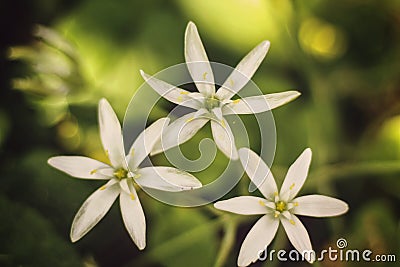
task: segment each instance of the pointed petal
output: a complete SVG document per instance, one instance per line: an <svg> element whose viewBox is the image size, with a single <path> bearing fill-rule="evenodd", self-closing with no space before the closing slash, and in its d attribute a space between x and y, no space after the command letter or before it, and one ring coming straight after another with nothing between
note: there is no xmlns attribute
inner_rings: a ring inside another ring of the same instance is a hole
<svg viewBox="0 0 400 267"><path fill-rule="evenodd" d="M337 216L346 213L348 210L348 205L344 201L334 198L322 195L309 195L305 196L302 196L294 199L292 203L296 203L295 206L291 211L295 214L309 216L318 217L322 217Z"/></svg>
<svg viewBox="0 0 400 267"><path fill-rule="evenodd" d="M96 160L90 158L79 156L56 156L58 157L53 157L48 160L48 164L57 169L77 178L94 179L98 179L102 180L106 179L110 179L110 176L103 174L109 171L113 172L113 168L106 164Z"/></svg>
<svg viewBox="0 0 400 267"><path fill-rule="evenodd" d="M312 247L310 239L308 233L306 229L299 219L294 215L292 215L292 219L288 220L287 218L281 217L280 221L281 221L284 228L288 237L294 248L300 252L305 258L305 259L311 263L315 261L315 253L311 253Z"/></svg>
<svg viewBox="0 0 400 267"><path fill-rule="evenodd" d="M214 79L212 70L206 52L204 48L197 30L197 28L193 22L189 22L185 34L185 58L189 72L199 91L206 96L212 96L215 92Z"/></svg>
<svg viewBox="0 0 400 267"><path fill-rule="evenodd" d="M244 87L252 77L265 57L268 51L270 45L270 41L263 41L246 55L239 63L234 70L221 87L217 92L216 96L221 99L229 99Z"/></svg>
<svg viewBox="0 0 400 267"><path fill-rule="evenodd" d="M142 132L141 132L132 145L129 152L127 156L128 165L131 170L136 169L139 165L147 156L151 151L156 143L158 142L160 138L164 128L169 124L169 118L161 118L153 123L149 126Z"/></svg>
<svg viewBox="0 0 400 267"><path fill-rule="evenodd" d="M120 124L116 115L111 106L107 100L103 98L99 102L99 115L98 113L99 120L100 136L102 141L103 147L111 163L114 168L126 168L125 154L124 149L121 128Z"/></svg>
<svg viewBox="0 0 400 267"><path fill-rule="evenodd" d="M144 167L146 168L139 169L137 173L141 176L134 181L141 186L166 191L170 191L172 192L186 190L191 190L202 186L201 182L194 176L184 171L175 168L169 167Z"/></svg>
<svg viewBox="0 0 400 267"><path fill-rule="evenodd" d="M140 70L141 75L150 86L161 96L169 101L173 103L195 109L199 109L202 103L196 99L191 97L192 93L186 90L182 89L170 84L149 75Z"/></svg>
<svg viewBox="0 0 400 267"><path fill-rule="evenodd" d="M209 120L205 118L195 118L196 113L194 112L185 115L177 119L167 127L165 129L161 137L161 141L156 144L152 150L151 155L157 154L179 145L191 139Z"/></svg>
<svg viewBox="0 0 400 267"><path fill-rule="evenodd" d="M136 192L131 182L129 182L130 193L122 191L120 195L120 205L121 213L123 220L125 226L131 238L140 250L144 249L146 245L146 224L145 217L140 201Z"/></svg>
<svg viewBox="0 0 400 267"><path fill-rule="evenodd" d="M76 242L81 238L95 226L105 215L108 211L119 194L120 190L119 186L111 179L107 184L101 187L92 194L83 204L77 213L73 221L71 229L70 237L72 242Z"/></svg>
<svg viewBox="0 0 400 267"><path fill-rule="evenodd" d="M211 121L211 126L213 137L214 140L218 148L229 158L233 160L237 160L238 159L238 155L235 143L233 134L229 125L227 121L222 117L221 121L217 121L213 119Z"/></svg>
<svg viewBox="0 0 400 267"><path fill-rule="evenodd" d="M269 200L273 200L278 191L276 183L272 173L269 168L261 158L253 151L248 148L239 148L239 157L243 167L251 180L258 188L263 195Z"/></svg>
<svg viewBox="0 0 400 267"><path fill-rule="evenodd" d="M279 220L268 214L258 220L249 232L246 237L241 246L237 262L238 266L247 266L257 261L262 253L266 248L272 241L276 234L279 224Z"/></svg>
<svg viewBox="0 0 400 267"><path fill-rule="evenodd" d="M268 95L253 96L247 97L240 99L235 100L228 104L223 107L223 111L224 115L235 114L254 114L263 112L268 111L283 105L297 98L301 94L296 91L284 91L286 92L267 94Z"/></svg>
<svg viewBox="0 0 400 267"><path fill-rule="evenodd" d="M215 208L221 210L243 215L254 215L265 214L271 211L265 204L267 202L264 198L249 196L241 196L235 197L230 199L216 202L214 205Z"/></svg>
<svg viewBox="0 0 400 267"><path fill-rule="evenodd" d="M281 188L280 195L283 201L287 202L295 197L302 187L307 177L310 164L312 155L311 149L307 147L303 152L290 167L288 171L284 181Z"/></svg>

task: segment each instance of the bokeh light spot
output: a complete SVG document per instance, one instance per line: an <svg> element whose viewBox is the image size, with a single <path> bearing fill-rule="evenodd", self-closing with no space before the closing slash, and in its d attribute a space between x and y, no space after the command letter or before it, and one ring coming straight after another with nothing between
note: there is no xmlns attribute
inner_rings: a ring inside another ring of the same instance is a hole
<svg viewBox="0 0 400 267"><path fill-rule="evenodd" d="M308 52L318 58L323 59L333 59L338 57L342 55L346 50L346 39L344 33L340 29L333 25L315 18L309 18L304 21L301 25L299 33L299 37L300 43L304 51Z"/></svg>

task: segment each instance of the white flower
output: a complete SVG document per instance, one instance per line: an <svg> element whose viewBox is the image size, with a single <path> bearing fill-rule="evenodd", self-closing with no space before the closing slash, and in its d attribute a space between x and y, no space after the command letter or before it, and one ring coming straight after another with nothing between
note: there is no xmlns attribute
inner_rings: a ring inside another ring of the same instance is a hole
<svg viewBox="0 0 400 267"><path fill-rule="evenodd" d="M222 210L244 215L256 215L265 214L255 224L250 231L243 242L238 257L238 266L246 266L253 262L257 261L260 251L264 250L272 241L277 231L280 222L281 222L291 243L300 253L304 253L305 259L311 263L315 260L315 255L306 252L312 249L311 241L306 229L295 214L316 217L327 217L340 215L348 211L348 205L344 202L338 199L322 195L308 195L299 197L295 197L303 185L307 176L311 158L311 149L306 149L290 167L279 193L273 176L268 167L260 157L248 148L242 148L238 150L241 162L250 178L256 185L265 198L249 196L242 196L214 203L215 208ZM260 186L260 181L263 181Z"/></svg>
<svg viewBox="0 0 400 267"><path fill-rule="evenodd" d="M169 167L152 167L138 168L139 164L145 159L159 138L164 127L168 122L167 118L160 119L152 124L139 135L130 149L129 154L125 157L121 127L117 117L109 103L103 98L99 103L99 124L101 140L105 151L110 161L111 166L90 158L78 156L64 156L52 157L47 161L50 165L76 178L110 180L93 193L83 204L77 213L73 221L70 235L72 242L79 240L97 224L106 214L115 200L119 196L122 217L126 228L132 239L139 249L144 249L146 242L145 234L146 226L144 213L134 186L134 182L144 187L168 191L177 191L201 187L201 183L193 176L185 172Z"/></svg>
<svg viewBox="0 0 400 267"><path fill-rule="evenodd" d="M300 93L296 91L290 91L264 95L254 96L233 100L230 99L243 88L248 83L266 55L270 44L268 41L264 41L247 54L237 66L217 92L215 91L214 76L207 55L202 43L196 27L193 22L189 22L185 34L185 58L188 70L199 92L193 93L169 84L154 77L152 77L141 71L142 76L146 81L155 91L166 99L176 104L195 109L197 111L188 114L176 120L165 129L165 133L162 137L162 143L157 143L152 153L158 153L169 149L187 141L197 133L207 122L211 120L211 127L213 136L217 146L223 153L232 159L237 159L238 157L232 132L224 116L231 114L254 114L270 110L280 106L298 97Z"/></svg>

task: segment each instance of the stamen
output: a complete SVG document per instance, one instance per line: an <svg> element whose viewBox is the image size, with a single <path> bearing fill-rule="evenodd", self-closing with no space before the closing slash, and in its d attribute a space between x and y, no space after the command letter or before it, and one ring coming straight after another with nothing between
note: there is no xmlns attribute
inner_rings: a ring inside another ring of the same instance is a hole
<svg viewBox="0 0 400 267"><path fill-rule="evenodd" d="M206 77L208 73L206 72L204 72L203 75L203 80L206 80Z"/></svg>
<svg viewBox="0 0 400 267"><path fill-rule="evenodd" d="M289 222L293 225L295 225L295 222L291 219Z"/></svg>
<svg viewBox="0 0 400 267"><path fill-rule="evenodd" d="M276 210L280 212L281 212L285 211L287 207L286 203L282 201L278 201L276 204Z"/></svg>
<svg viewBox="0 0 400 267"><path fill-rule="evenodd" d="M266 206L264 201L260 200L259 199L259 204L262 206Z"/></svg>
<svg viewBox="0 0 400 267"><path fill-rule="evenodd" d="M90 174L92 175L96 173L97 173L97 169L95 169L91 171Z"/></svg>
<svg viewBox="0 0 400 267"><path fill-rule="evenodd" d="M180 91L180 94L183 95L187 95L190 93L187 91Z"/></svg>
<svg viewBox="0 0 400 267"><path fill-rule="evenodd" d="M102 187L101 186L99 190L104 190L108 187L104 185Z"/></svg>
<svg viewBox="0 0 400 267"><path fill-rule="evenodd" d="M193 121L194 119L194 117L192 117L186 120L187 123Z"/></svg>
<svg viewBox="0 0 400 267"><path fill-rule="evenodd" d="M234 81L231 79L229 79L229 83L232 87L234 85Z"/></svg>
<svg viewBox="0 0 400 267"><path fill-rule="evenodd" d="M135 200L135 196L132 192L130 195L131 200Z"/></svg>
<svg viewBox="0 0 400 267"><path fill-rule="evenodd" d="M183 101L183 100L182 96L179 96L178 95L177 100L179 103Z"/></svg>
<svg viewBox="0 0 400 267"><path fill-rule="evenodd" d="M298 202L294 202L293 205L296 207L299 205Z"/></svg>
<svg viewBox="0 0 400 267"><path fill-rule="evenodd" d="M279 211L275 211L274 217L277 218L280 214L280 212Z"/></svg>
<svg viewBox="0 0 400 267"><path fill-rule="evenodd" d="M240 99L235 99L237 100L233 100L233 104L238 104L240 101Z"/></svg>
<svg viewBox="0 0 400 267"><path fill-rule="evenodd" d="M133 157L135 152L133 147L131 150L131 156Z"/></svg>
<svg viewBox="0 0 400 267"><path fill-rule="evenodd" d="M292 190L294 188L295 184L294 182L290 187L289 189Z"/></svg>
<svg viewBox="0 0 400 267"><path fill-rule="evenodd" d="M117 170L113 173L116 178L120 180L125 179L123 178L127 178L128 172L128 171L122 168L121 168Z"/></svg>
<svg viewBox="0 0 400 267"><path fill-rule="evenodd" d="M220 121L223 128L226 128L226 125L224 120L222 120Z"/></svg>

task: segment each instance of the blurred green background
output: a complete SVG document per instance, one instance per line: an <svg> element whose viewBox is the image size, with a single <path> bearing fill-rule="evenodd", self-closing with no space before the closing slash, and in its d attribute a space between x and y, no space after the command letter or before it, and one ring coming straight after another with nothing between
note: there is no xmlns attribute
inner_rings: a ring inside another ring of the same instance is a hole
<svg viewBox="0 0 400 267"><path fill-rule="evenodd" d="M253 78L264 93L295 89L303 93L299 99L274 111L278 138L276 156L272 169L277 179L282 181L288 167L306 146L313 149L313 159L310 174L301 194L318 193L335 196L349 202L350 212L338 218L301 218L309 232L315 251L335 246L337 238L346 238L351 249L370 249L376 254L395 254L400 258L400 30L400 1L350 0L346 1L230 0L175 1L41 0L6 0L0 2L1 37L0 78L0 180L0 266L200 266L235 266L241 243L257 217L243 217L217 212L209 206L189 209L173 207L158 202L141 191L140 195L147 219L147 248L140 253L126 234L116 203L108 215L86 236L74 245L69 240L69 230L74 215L82 203L101 183L73 179L49 167L45 161L52 155L84 155L106 161L98 135L97 102L102 97L107 98L122 120L130 99L143 81L139 73L140 68L151 74L183 61L183 39L186 25L189 20L196 22L210 60L233 66L258 43L266 39L272 41L269 53ZM198 176L206 184L225 164L225 157L219 156L215 165ZM292 248L281 230L271 245L271 249ZM247 193L248 178L244 177L239 184L226 198ZM254 266L308 266L307 263L274 262L255 263ZM364 263L323 261L314 266L363 266ZM195 145L202 135L210 136L206 129L191 142ZM396 263L369 263L374 266L397 266ZM255 135L252 148L259 152L259 141ZM255 122L251 116L242 116L249 125ZM156 156L155 163L165 163L162 156ZM167 113L169 106L160 111Z"/></svg>

